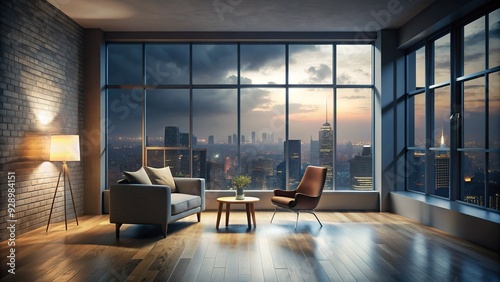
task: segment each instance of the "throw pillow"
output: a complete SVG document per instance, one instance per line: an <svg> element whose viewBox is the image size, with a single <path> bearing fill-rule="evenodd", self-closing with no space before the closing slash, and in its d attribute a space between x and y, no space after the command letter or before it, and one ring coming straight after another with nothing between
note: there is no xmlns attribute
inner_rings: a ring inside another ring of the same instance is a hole
<svg viewBox="0 0 500 282"><path fill-rule="evenodd" d="M132 184L147 184L151 185L152 183L148 175L142 166L140 169L134 172L132 172L124 171L124 175L128 182Z"/></svg>
<svg viewBox="0 0 500 282"><path fill-rule="evenodd" d="M177 192L177 191L174 179L171 172L170 168L167 166L168 167L161 168L145 167L145 169L152 183L158 185L166 185L170 187L172 192Z"/></svg>

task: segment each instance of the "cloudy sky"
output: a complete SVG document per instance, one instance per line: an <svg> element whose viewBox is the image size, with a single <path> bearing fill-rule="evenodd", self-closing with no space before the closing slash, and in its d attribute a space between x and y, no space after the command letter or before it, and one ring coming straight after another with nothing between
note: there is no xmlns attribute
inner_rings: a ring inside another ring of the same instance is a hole
<svg viewBox="0 0 500 282"><path fill-rule="evenodd" d="M227 136L237 133L237 112L238 106L237 91L234 86L238 83L237 48L236 44L194 44L193 49L193 84L197 87L193 91L193 119L194 135L202 140L213 134L216 141L227 142ZM286 92L283 86L286 82L285 67L285 44L241 44L241 57L240 85L255 85L259 87L242 87L240 107L241 115L241 134L250 140L252 132L256 133L258 141L264 134L274 137L275 142L280 138L285 139L285 116ZM331 45L309 45L300 44L289 46L289 83L300 87L290 88L289 115L291 139L317 140L320 127L326 121L333 125L333 89L321 87L333 83L333 53ZM163 137L165 126L178 126L181 132L189 132L189 89L151 89L146 91L146 134L151 138ZM146 80L148 85L163 85L182 88L189 83L189 44L153 44L146 47ZM337 101L338 135L343 140L370 142L371 90L359 89L339 89ZM112 122L111 134L117 136L140 136L142 99L140 90L113 89L109 91L109 116ZM371 46L339 45L337 52L338 67L336 78L338 84L371 84ZM141 45L127 44L117 44L109 46L109 84L122 85L136 85L141 83L141 63L142 54ZM319 86L303 87L308 84Z"/></svg>
<svg viewBox="0 0 500 282"><path fill-rule="evenodd" d="M337 105L337 138L339 142L347 141L371 143L371 90L362 88L338 89L337 100L333 100L333 89L320 86L334 83L334 75L337 84L350 85L371 85L371 45L337 45L337 69L333 68L333 53L331 45L317 45L295 44L289 46L289 112L289 139L317 140L321 125L326 122L333 124L333 106ZM193 44L192 79L193 89L193 133L200 140L205 140L212 134L217 142L227 142L227 136L237 133L238 103L237 91L238 75L237 44ZM248 142L253 131L259 140L263 133L273 136L275 141L285 137L285 98L286 69L285 44L242 44L240 48L241 57L240 70L241 98L240 102L241 132ZM189 89L185 86L190 84L189 44L148 44L145 51L146 69L146 84L166 86L175 89L150 89L146 91L146 135L150 138L163 137L165 126L178 126L181 132L189 132ZM142 116L142 89L134 90L113 89L109 91L108 110L111 122L110 135L140 137ZM109 68L108 79L110 85L142 85L142 46L138 44L111 44L108 51ZM465 83L465 130L467 140L472 140L485 131L472 125L485 120L484 79L477 79ZM484 69L484 53L485 40L484 19L466 25L464 55L466 74ZM450 55L450 36L446 35L435 42L435 83L449 81ZM439 137L443 129L449 135L449 86L435 91L435 136ZM488 30L490 38L490 65L500 65L500 26L498 12L491 17ZM490 75L489 108L491 121L499 121L500 103L499 74ZM417 51L417 85L423 85L423 64L425 53ZM416 132L423 132L423 113L418 106ZM495 128L490 128L490 135L498 139L500 132Z"/></svg>

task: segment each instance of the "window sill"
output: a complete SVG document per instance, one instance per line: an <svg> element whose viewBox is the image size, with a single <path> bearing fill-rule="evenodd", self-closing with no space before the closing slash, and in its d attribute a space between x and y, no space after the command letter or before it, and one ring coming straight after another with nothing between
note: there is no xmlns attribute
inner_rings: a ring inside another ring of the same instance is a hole
<svg viewBox="0 0 500 282"><path fill-rule="evenodd" d="M452 201L447 200L412 192L404 191L399 191L397 192L391 192L391 194L403 196L428 205L452 211L471 216L477 218L500 224L500 214L495 212L486 210L458 202Z"/></svg>

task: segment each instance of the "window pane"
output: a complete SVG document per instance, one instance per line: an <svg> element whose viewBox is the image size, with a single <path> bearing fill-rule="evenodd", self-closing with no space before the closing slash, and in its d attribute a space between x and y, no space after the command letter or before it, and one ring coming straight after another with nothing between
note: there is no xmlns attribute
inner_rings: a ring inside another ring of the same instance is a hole
<svg viewBox="0 0 500 282"><path fill-rule="evenodd" d="M372 126L372 89L339 89L337 93L337 128L336 133L337 137L336 156L336 173L335 190L372 190L372 161L371 140L372 134L371 130Z"/></svg>
<svg viewBox="0 0 500 282"><path fill-rule="evenodd" d="M489 160L488 164L489 168L488 170L489 174L487 202L487 207L493 209L500 210L500 153L489 153Z"/></svg>
<svg viewBox="0 0 500 282"><path fill-rule="evenodd" d="M213 45L197 44L193 46L193 84L237 84L237 49L235 44L228 45L220 44L221 45Z"/></svg>
<svg viewBox="0 0 500 282"><path fill-rule="evenodd" d="M434 97L434 147L444 147L449 148L450 136L450 117L451 113L450 108L451 108L450 95L450 86L440 88L436 89L435 88Z"/></svg>
<svg viewBox="0 0 500 282"><path fill-rule="evenodd" d="M408 190L420 192L425 193L425 150L409 150L407 154L408 163L407 172L407 184Z"/></svg>
<svg viewBox="0 0 500 282"><path fill-rule="evenodd" d="M466 75L480 71L485 69L485 18L484 16L470 23L464 27L464 51L463 55L464 59L464 75Z"/></svg>
<svg viewBox="0 0 500 282"><path fill-rule="evenodd" d="M372 84L372 70L371 66L372 56L372 45L337 45L337 79L336 83L341 85L344 84Z"/></svg>
<svg viewBox="0 0 500 282"><path fill-rule="evenodd" d="M137 171L142 165L142 106L142 90L132 90L110 89L108 93L108 142L107 146L108 150L108 184L112 184L122 178L123 171Z"/></svg>
<svg viewBox="0 0 500 282"><path fill-rule="evenodd" d="M185 89L164 89L162 90L147 90L146 95L146 146L175 147L189 147L189 91Z"/></svg>
<svg viewBox="0 0 500 282"><path fill-rule="evenodd" d="M464 82L464 115L463 120L464 124L463 133L464 147L469 148L485 148L485 126L486 124L484 110L485 112L484 82L484 77Z"/></svg>
<svg viewBox="0 0 500 282"><path fill-rule="evenodd" d="M407 55L407 85L408 91L412 91L425 88L425 48L423 47Z"/></svg>
<svg viewBox="0 0 500 282"><path fill-rule="evenodd" d="M451 80L450 79L450 35L448 34L435 41L434 48L434 59L435 63L434 68L434 84L435 84Z"/></svg>
<svg viewBox="0 0 500 282"><path fill-rule="evenodd" d="M146 60L146 84L150 85L165 84L189 84L189 45L185 44L145 44Z"/></svg>
<svg viewBox="0 0 500 282"><path fill-rule="evenodd" d="M413 103L413 120L414 124L409 126L413 129L413 147L425 147L426 134L425 133L425 93L415 95L411 96L411 103Z"/></svg>
<svg viewBox="0 0 500 282"><path fill-rule="evenodd" d="M489 148L500 148L500 86L500 71L489 75L489 129L488 133L489 135Z"/></svg>
<svg viewBox="0 0 500 282"><path fill-rule="evenodd" d="M485 178L485 166L486 162L485 157L485 153L479 152L462 152L463 166L463 173L460 197L461 200L475 205L484 206Z"/></svg>
<svg viewBox="0 0 500 282"><path fill-rule="evenodd" d="M241 55L241 73L240 71L241 79L241 84L285 84L285 45L241 45L240 49Z"/></svg>
<svg viewBox="0 0 500 282"><path fill-rule="evenodd" d="M500 9L498 9L493 12L489 14L489 69L500 65Z"/></svg>
<svg viewBox="0 0 500 282"><path fill-rule="evenodd" d="M296 150L300 145L301 173L308 164L328 167L327 178L324 189L329 190L333 189L333 120L333 93L332 89L314 89L306 88L304 89L290 89L289 96L289 131L290 147ZM289 189L294 189L298 184L296 174L291 172ZM293 149L289 152L293 153Z"/></svg>
<svg viewBox="0 0 500 282"><path fill-rule="evenodd" d="M206 190L221 190L230 189L231 185L230 178L237 173L238 164L237 153L237 91L232 89L197 89L193 91L193 135L197 137L197 143L193 145L195 151L206 149L205 153L206 167L201 162L203 159L203 153L200 153L200 167L206 168ZM195 152L193 152L194 158L196 157ZM232 141L236 139L236 143ZM193 160L195 164L197 160Z"/></svg>
<svg viewBox="0 0 500 282"><path fill-rule="evenodd" d="M108 44L108 84L113 85L139 85L143 83L142 71L143 67L142 54L142 44Z"/></svg>
<svg viewBox="0 0 500 282"><path fill-rule="evenodd" d="M280 188L284 190L282 179L283 173L278 174L278 167L284 163L284 158L283 143L285 139L285 89L270 89L256 88L254 89L242 89L241 92L241 159L241 173L251 177L251 182L248 188L254 190L271 190Z"/></svg>
<svg viewBox="0 0 500 282"><path fill-rule="evenodd" d="M332 45L306 45L298 44L289 46L289 84L332 84Z"/></svg>

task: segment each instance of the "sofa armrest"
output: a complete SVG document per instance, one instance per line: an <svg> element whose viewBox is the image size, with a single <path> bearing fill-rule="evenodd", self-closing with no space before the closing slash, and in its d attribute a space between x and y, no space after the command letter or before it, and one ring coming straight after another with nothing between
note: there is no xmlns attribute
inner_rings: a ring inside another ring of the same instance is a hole
<svg viewBox="0 0 500 282"><path fill-rule="evenodd" d="M117 223L152 224L165 224L171 216L171 190L169 186L161 185L127 184L116 184L110 186L110 223Z"/></svg>
<svg viewBox="0 0 500 282"><path fill-rule="evenodd" d="M186 194L197 195L201 197L201 210L204 211L205 209L205 179L201 178L190 178L174 177L175 184L177 189L178 193L182 193Z"/></svg>

